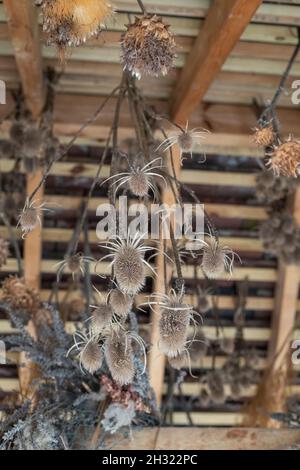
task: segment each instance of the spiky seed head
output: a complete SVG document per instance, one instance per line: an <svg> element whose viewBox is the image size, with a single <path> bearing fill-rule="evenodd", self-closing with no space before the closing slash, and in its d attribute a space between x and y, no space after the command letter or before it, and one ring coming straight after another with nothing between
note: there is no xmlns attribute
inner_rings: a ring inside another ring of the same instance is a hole
<svg viewBox="0 0 300 470"><path fill-rule="evenodd" d="M229 355L231 355L234 351L235 347L235 343L233 338L226 337L222 337L220 341L220 347L222 350L224 352Z"/></svg>
<svg viewBox="0 0 300 470"><path fill-rule="evenodd" d="M207 390L206 388L202 388L200 392L199 399L200 405L205 408L208 407L211 399L210 395Z"/></svg>
<svg viewBox="0 0 300 470"><path fill-rule="evenodd" d="M178 143L179 147L183 154L184 153L192 153L192 152L194 148L195 141L191 132L185 131L178 135Z"/></svg>
<svg viewBox="0 0 300 470"><path fill-rule="evenodd" d="M254 371L250 368L246 366L241 370L239 377L240 384L242 388L249 388L251 385L255 380L255 371Z"/></svg>
<svg viewBox="0 0 300 470"><path fill-rule="evenodd" d="M288 177L293 177L297 178L299 173L300 159L300 143L290 137L286 142L274 147L267 164L274 172L278 176L280 175Z"/></svg>
<svg viewBox="0 0 300 470"><path fill-rule="evenodd" d="M105 341L105 350L104 348L105 359L112 377L115 382L122 386L132 383L135 373L133 355L133 351L130 337L123 331L120 329L117 331L112 331L110 335L108 335Z"/></svg>
<svg viewBox="0 0 300 470"><path fill-rule="evenodd" d="M133 195L140 197L144 197L148 195L149 189L149 179L148 175L144 172L140 170L135 170L131 175L129 180L128 183L129 188Z"/></svg>
<svg viewBox="0 0 300 470"><path fill-rule="evenodd" d="M170 299L170 302L161 309L161 314L159 322L159 346L162 352L171 358L176 357L184 348L186 344L188 334L188 330L192 309L187 308L188 306L178 301Z"/></svg>
<svg viewBox="0 0 300 470"><path fill-rule="evenodd" d="M255 144L260 147L267 147L271 146L275 139L275 135L274 130L272 125L268 125L264 127L259 127L255 128L255 131L253 135L252 134L252 139Z"/></svg>
<svg viewBox="0 0 300 470"><path fill-rule="evenodd" d="M225 253L221 245L217 243L218 244L209 244L203 248L202 266L201 264L202 268L207 277L211 279L216 279L224 275L225 271Z"/></svg>
<svg viewBox="0 0 300 470"><path fill-rule="evenodd" d="M71 255L67 258L66 263L67 261L67 267L70 272L74 274L80 272L81 264L82 260L82 256L78 253Z"/></svg>
<svg viewBox="0 0 300 470"><path fill-rule="evenodd" d="M6 264L8 256L9 256L9 242L4 239L1 236L0 239L0 268L4 265Z"/></svg>
<svg viewBox="0 0 300 470"><path fill-rule="evenodd" d="M189 347L189 352L190 356L193 361L196 361L206 356L208 348L209 342L205 335L205 334L202 328L198 328L197 332L196 333L191 339L191 343Z"/></svg>
<svg viewBox="0 0 300 470"><path fill-rule="evenodd" d="M111 306L108 304L104 303L99 305L93 310L91 320L91 326L92 332L96 335L102 332L103 329L110 324L112 320L113 312Z"/></svg>
<svg viewBox="0 0 300 470"><path fill-rule="evenodd" d="M181 351L183 352L179 352L175 357L169 357L168 360L169 363L172 368L179 370L187 366L187 352L185 351Z"/></svg>
<svg viewBox="0 0 300 470"><path fill-rule="evenodd" d="M1 141L0 144L0 158L5 158L10 159L8 158L13 158L15 150L15 147L11 141Z"/></svg>
<svg viewBox="0 0 300 470"><path fill-rule="evenodd" d="M41 326L45 324L50 325L53 323L53 317L51 312L49 309L42 307L37 310L34 315L34 322L36 326Z"/></svg>
<svg viewBox="0 0 300 470"><path fill-rule="evenodd" d="M19 218L19 222L23 233L28 233L32 231L37 227L39 219L38 218L39 216L37 208L33 207L28 207L27 205L21 213Z"/></svg>
<svg viewBox="0 0 300 470"><path fill-rule="evenodd" d="M38 154L41 148L43 142L43 138L42 133L39 129L33 128L29 128L31 129L27 129L24 133L23 140L23 145L22 149L25 155L29 157L38 156Z"/></svg>
<svg viewBox="0 0 300 470"><path fill-rule="evenodd" d="M11 125L10 132L10 137L12 141L12 143L19 145L21 145L23 144L24 132L24 125L20 122L16 121Z"/></svg>
<svg viewBox="0 0 300 470"><path fill-rule="evenodd" d="M119 316L122 317L127 317L128 314L132 308L133 302L133 298L129 295L122 292L118 289L113 289L111 293L109 298L109 302L114 313Z"/></svg>
<svg viewBox="0 0 300 470"><path fill-rule="evenodd" d="M26 310L33 314L39 307L40 305L40 298L38 293L36 290L26 286L24 278L20 278L17 276L8 276L3 282L1 292L1 299L10 304L13 308L22 310Z"/></svg>
<svg viewBox="0 0 300 470"><path fill-rule="evenodd" d="M226 398L224 385L223 376L221 372L216 370L211 372L210 372L207 377L207 384L211 397L212 401L217 404L222 404L224 403Z"/></svg>
<svg viewBox="0 0 300 470"><path fill-rule="evenodd" d="M140 291L143 288L145 280L145 272L143 260L141 253L134 247L127 244L126 246L122 246L118 251L115 258L114 267L114 271L117 282L119 287L122 292L130 295L134 295Z"/></svg>
<svg viewBox="0 0 300 470"><path fill-rule="evenodd" d="M128 25L126 33L123 35L121 43L123 64L125 69L129 71L134 75L140 77L144 75L157 76L167 74L172 66L175 55L176 46L173 34L169 30L169 26L164 23L161 18L155 15L146 15L135 19L134 23Z"/></svg>
<svg viewBox="0 0 300 470"><path fill-rule="evenodd" d="M86 370L92 374L101 368L103 361L103 354L101 348L96 340L92 340L88 341L84 348L82 350L80 354L80 360L82 365Z"/></svg>
<svg viewBox="0 0 300 470"><path fill-rule="evenodd" d="M43 28L46 32L48 36L48 41L51 45L55 45L63 53L68 46L79 46L92 36L99 32L107 19L113 12L112 6L105 0L44 0L42 5L43 17Z"/></svg>

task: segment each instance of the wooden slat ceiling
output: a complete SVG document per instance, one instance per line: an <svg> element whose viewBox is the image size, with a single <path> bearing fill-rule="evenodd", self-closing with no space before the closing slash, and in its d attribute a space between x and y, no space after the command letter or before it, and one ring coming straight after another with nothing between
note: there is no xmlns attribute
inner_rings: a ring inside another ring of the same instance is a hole
<svg viewBox="0 0 300 470"><path fill-rule="evenodd" d="M235 281L249 277L249 295L246 308L247 313L245 335L249 344L259 348L261 358L257 368L262 372L266 364L278 271L277 259L263 252L262 245L258 237L259 222L267 218L266 208L255 201L255 178L259 168L255 159L264 155L250 143L249 134L256 121L256 115L252 103L254 98L262 104L271 98L297 39L297 28L300 24L300 1L264 1L236 45L190 120L191 125L209 128L212 133L203 145L208 154L206 165L198 165L197 160L187 161L182 169L181 180L195 190L218 228L222 241L232 247L243 258L243 264L235 269L233 276L219 280L220 290L219 304L226 336L234 336L233 313L235 302ZM137 3L129 0L115 0L115 4L120 12L99 38L75 50L66 64L64 74L58 86L55 108L55 132L64 142L92 114L101 101L119 81L121 74L119 40L128 16L140 12ZM114 107L113 99L105 112L91 127L87 128L79 142L65 161L55 164L45 189L45 198L49 205L55 206L55 212L46 214L42 231L43 257L41 265L42 277L42 297L47 300L55 274L55 263L62 258L76 221L77 210L95 172L97 154L107 135ZM186 0L183 5L181 0L148 0L147 11L162 14L175 33L179 49L175 67L169 75L161 79L145 79L140 81L140 85L146 95L159 111L168 111L170 97L195 40L203 26L206 14L211 4L210 0ZM195 408L192 418L197 425L234 425L242 420L241 409L249 397L255 395L256 383L240 402L231 401L224 407L212 407L209 411ZM0 1L0 79L5 80L9 90L16 88L20 82L2 3ZM291 105L290 82L300 76L300 57L293 67L286 92L281 97L279 113L283 134L293 133L300 137L299 121L300 113L298 107ZM95 207L106 198L105 188L98 188L89 205L89 235L93 253L99 257L97 245ZM16 366L0 367L0 388L8 392L18 387ZM44 66L51 65L61 69L54 50L42 44ZM125 109L122 114L120 136L125 139L133 134L129 114ZM183 268L187 283L189 300L193 302L194 266L188 265ZM190 378L184 384L184 396L197 395L199 386L196 379ZM300 394L298 368L287 393L291 395ZM16 271L16 261L12 257L0 273L0 278ZM186 417L178 402L173 424L187 424ZM4 315L0 313L0 332L12 333L12 329ZM192 363L194 371L211 367L211 357L206 357L201 364ZM4 179L14 162L2 159L0 164ZM205 328L209 335L216 335L212 317L208 315ZM0 138L6 138L9 125L6 121L0 128ZM147 316L140 315L146 335L150 334ZM68 285L64 276L59 298L64 298ZM7 110L0 107L0 119L13 104L8 94ZM216 361L217 367L221 367L225 359L220 355ZM102 172L103 179L109 172L106 165ZM7 232L4 227L0 227L0 235L5 236ZM18 357L12 354L12 361L15 365ZM24 172L21 168L20 172L25 184ZM300 299L296 308L300 313ZM145 299L141 294L138 303ZM298 329L295 334L299 339L300 333ZM103 273L107 264L102 263Z"/></svg>

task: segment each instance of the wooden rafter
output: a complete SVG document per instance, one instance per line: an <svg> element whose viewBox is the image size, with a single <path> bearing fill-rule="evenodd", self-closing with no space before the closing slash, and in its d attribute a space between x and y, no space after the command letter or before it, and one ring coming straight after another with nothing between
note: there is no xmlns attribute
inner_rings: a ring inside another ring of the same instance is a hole
<svg viewBox="0 0 300 470"><path fill-rule="evenodd" d="M36 120L38 118L45 104L45 88L43 76L42 58L37 17L37 9L31 0L4 0L4 4L8 19L9 32L21 81L22 88L27 106ZM24 245L24 271L25 281L28 286L39 290L40 284L41 248L41 233L38 229L26 238ZM21 357L20 362L27 366L20 369L19 377L21 389L24 395L31 395L30 386L31 382L35 375L36 371L34 367L27 362L25 357ZM41 177L41 173L37 172L34 177L31 175L27 176L27 194L29 196L32 191ZM34 336L35 332L33 322L30 321L28 327L30 334ZM42 198L43 187L37 196Z"/></svg>
<svg viewBox="0 0 300 470"><path fill-rule="evenodd" d="M214 0L208 12L204 25L199 34L189 55L185 66L179 78L173 97L171 108L171 116L173 120L179 123L185 123L199 103L220 71L222 66L261 3L263 0Z"/></svg>

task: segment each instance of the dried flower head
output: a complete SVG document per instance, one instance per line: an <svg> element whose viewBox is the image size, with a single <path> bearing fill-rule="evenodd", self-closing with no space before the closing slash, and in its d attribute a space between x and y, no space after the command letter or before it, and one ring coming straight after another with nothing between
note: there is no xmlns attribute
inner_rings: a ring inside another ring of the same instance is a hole
<svg viewBox="0 0 300 470"><path fill-rule="evenodd" d="M85 263L88 263L94 260L93 259L92 257L84 256L80 253L75 253L70 255L69 255L62 261L56 264L56 266L60 266L59 267L57 271L57 281L59 281L61 275L65 269L71 273L72 275L73 281L80 273L83 277L85 270Z"/></svg>
<svg viewBox="0 0 300 470"><path fill-rule="evenodd" d="M204 314L211 310L212 306L212 301L210 296L209 296L211 293L210 289L201 289L199 286L198 290L197 305L198 310L202 313Z"/></svg>
<svg viewBox="0 0 300 470"><path fill-rule="evenodd" d="M193 311L192 307L184 303L183 302L183 293L178 294L172 289L168 295L164 294L153 294L158 300L152 303L157 303L160 309L159 332L159 346L162 352L172 359L177 356L186 348L189 324L193 317Z"/></svg>
<svg viewBox="0 0 300 470"><path fill-rule="evenodd" d="M45 202L37 206L34 200L30 201L27 197L25 204L21 213L19 216L18 225L22 226L21 227L22 233L22 238L25 238L26 235L32 231L39 225L41 226L41 211L45 211L50 210L45 208Z"/></svg>
<svg viewBox="0 0 300 470"><path fill-rule="evenodd" d="M205 136L209 131L205 129L188 129L188 124L187 122L185 129L181 128L174 134L168 137L158 146L157 150L161 149L164 151L166 151L175 145L178 145L179 149L180 149L181 161L183 160L182 155L185 154L190 154L191 158L195 149L196 145L200 145ZM206 159L205 154L202 162L204 163Z"/></svg>
<svg viewBox="0 0 300 470"><path fill-rule="evenodd" d="M111 291L109 298L109 302L114 313L120 317L126 318L128 314L132 308L133 302L133 298L129 295L122 292L117 288L116 288Z"/></svg>
<svg viewBox="0 0 300 470"><path fill-rule="evenodd" d="M274 131L273 126L269 124L269 125L263 127L261 126L254 129L254 134L252 135L252 139L255 144L260 147L268 147L272 145L275 139L275 135Z"/></svg>
<svg viewBox="0 0 300 470"><path fill-rule="evenodd" d="M214 370L216 371L212 371L207 374L207 384L210 394L211 398L213 402L220 405L224 403L226 399L223 375L220 371Z"/></svg>
<svg viewBox="0 0 300 470"><path fill-rule="evenodd" d="M233 353L235 348L235 343L233 338L226 337L222 337L220 341L220 347L222 351L229 355Z"/></svg>
<svg viewBox="0 0 300 470"><path fill-rule="evenodd" d="M68 351L67 355L69 355L74 349L79 352L80 367L82 367L86 370L92 374L101 368L103 361L103 347L99 343L98 337L93 334L91 330L86 333L77 331L74 336L74 344Z"/></svg>
<svg viewBox="0 0 300 470"><path fill-rule="evenodd" d="M90 323L92 332L96 335L101 333L102 332L104 328L108 327L112 321L113 317L113 311L111 307L108 303L103 303L96 306L91 306L94 308L92 312L92 316L90 318Z"/></svg>
<svg viewBox="0 0 300 470"><path fill-rule="evenodd" d="M23 140L24 136L25 128L23 123L19 121L14 121L12 124L9 132L12 143L18 146L24 145L23 144Z"/></svg>
<svg viewBox="0 0 300 470"><path fill-rule="evenodd" d="M214 236L210 235L208 242L203 241L202 258L202 262L201 266L205 275L211 279L216 279L223 276L226 272L232 274L234 259L235 255L240 259L238 255L232 251L229 247L221 245L219 241Z"/></svg>
<svg viewBox="0 0 300 470"><path fill-rule="evenodd" d="M43 135L40 129L34 128L28 128L24 133L23 139L22 150L26 158L27 157L39 156L43 142Z"/></svg>
<svg viewBox="0 0 300 470"><path fill-rule="evenodd" d="M233 400L240 400L240 399L242 395L242 389L241 385L239 381L235 380L234 382L230 383L230 390L231 396Z"/></svg>
<svg viewBox="0 0 300 470"><path fill-rule="evenodd" d="M42 5L43 17L43 28L48 35L48 40L49 44L54 45L63 53L68 46L79 46L92 36L98 34L104 26L107 19L113 12L112 6L105 0L44 0Z"/></svg>
<svg viewBox="0 0 300 470"><path fill-rule="evenodd" d="M156 171L153 170L162 170L162 159L159 157L146 164L142 167L137 164L133 166L134 165L129 165L129 171L120 173L112 176L106 179L102 184L104 184L108 181L112 179L112 185L116 185L115 190L115 195L119 188L124 185L128 185L129 188L133 195L140 197L146 197L151 189L155 198L157 193L157 189L153 180L155 178L160 178L165 182L165 178Z"/></svg>
<svg viewBox="0 0 300 470"><path fill-rule="evenodd" d="M9 242L4 239L1 236L0 239L0 268L4 265L6 264L8 256L9 256Z"/></svg>
<svg viewBox="0 0 300 470"><path fill-rule="evenodd" d="M135 76L139 78L144 75L158 76L167 74L171 68L175 57L175 51L176 47L173 34L169 30L169 26L164 23L161 18L155 15L145 15L140 18L136 17L134 23L127 26L127 30L122 39L121 44L124 69L129 71Z"/></svg>
<svg viewBox="0 0 300 470"><path fill-rule="evenodd" d="M209 393L207 389L202 387L199 396L199 402L201 406L205 408L209 406L211 398Z"/></svg>
<svg viewBox="0 0 300 470"><path fill-rule="evenodd" d="M125 385L130 384L133 380L135 372L132 347L131 338L123 329L112 329L105 341L105 358L112 377L114 381L121 385Z"/></svg>
<svg viewBox="0 0 300 470"><path fill-rule="evenodd" d="M144 285L145 279L145 266L148 266L154 273L153 269L144 257L145 253L153 248L145 245L141 242L142 238L138 233L133 237L129 236L125 240L117 236L109 242L104 247L113 252L98 260L100 261L106 258L112 258L111 265L114 269L114 273L119 289L126 294L133 295L140 291Z"/></svg>
<svg viewBox="0 0 300 470"><path fill-rule="evenodd" d="M191 339L191 343L189 347L189 351L191 359L194 361L196 361L206 356L207 354L209 344L209 340L207 339L203 330L200 326L199 329L198 327L196 333Z"/></svg>
<svg viewBox="0 0 300 470"><path fill-rule="evenodd" d="M27 310L31 313L33 313L39 308L40 304L40 298L38 292L34 289L30 288L26 286L24 278L20 278L17 276L8 276L3 282L1 292L1 299L5 302L9 303L13 308L23 310Z"/></svg>
<svg viewBox="0 0 300 470"><path fill-rule="evenodd" d="M280 175L288 177L293 177L297 178L299 173L300 157L300 143L291 137L285 142L273 147L273 149L269 156L270 157L266 165L275 172L274 173L278 176Z"/></svg>

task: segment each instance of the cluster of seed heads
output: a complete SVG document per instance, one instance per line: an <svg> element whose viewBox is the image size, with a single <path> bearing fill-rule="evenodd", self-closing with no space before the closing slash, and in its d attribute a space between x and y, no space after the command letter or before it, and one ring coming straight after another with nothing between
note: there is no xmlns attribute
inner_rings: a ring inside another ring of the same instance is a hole
<svg viewBox="0 0 300 470"><path fill-rule="evenodd" d="M264 248L267 251L275 255L287 263L300 263L300 230L293 217L284 211L272 211L270 218L263 222L260 227L260 236L263 242Z"/></svg>
<svg viewBox="0 0 300 470"><path fill-rule="evenodd" d="M277 203L278 201L283 200L291 194L295 188L297 184L297 180L292 180L286 177L282 176L277 176L271 171L266 170L259 173L256 179L256 196L257 200L261 203L269 206Z"/></svg>

